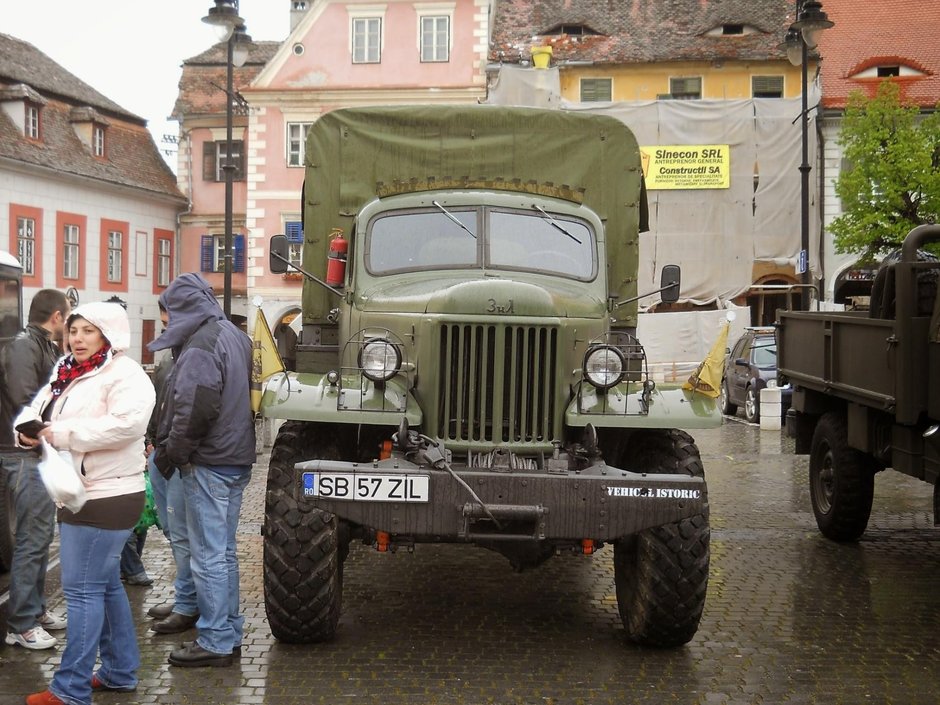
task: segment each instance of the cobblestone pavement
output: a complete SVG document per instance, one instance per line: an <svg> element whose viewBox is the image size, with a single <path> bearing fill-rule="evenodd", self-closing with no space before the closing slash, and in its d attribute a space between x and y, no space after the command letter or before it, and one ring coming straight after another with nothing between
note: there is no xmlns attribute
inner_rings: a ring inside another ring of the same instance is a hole
<svg viewBox="0 0 940 705"><path fill-rule="evenodd" d="M242 658L230 669L170 669L165 659L182 635L160 636L147 631L146 609L171 597L172 562L163 536L152 532L144 557L155 586L127 588L137 617L143 662L136 694L95 694L96 705L257 703L265 705L347 704L354 705L589 705L606 703L749 704L934 704L940 699L940 531L932 526L930 487L892 471L878 476L870 528L858 544L836 545L818 534L809 504L806 459L793 456L789 439L730 420L719 429L695 433L706 467L712 514L712 562L707 604L699 632L688 646L674 650L643 649L625 642L617 611L609 547L592 557L563 556L527 573L514 573L504 558L478 548L419 545L414 553L382 554L354 545L345 569L344 611L334 643L299 647L274 641L265 621L261 573L264 458L259 463L244 507L240 541L246 640ZM0 646L0 703L22 703L23 694L44 688L58 663L58 651L35 652ZM50 574L51 603L61 602L56 568Z"/></svg>

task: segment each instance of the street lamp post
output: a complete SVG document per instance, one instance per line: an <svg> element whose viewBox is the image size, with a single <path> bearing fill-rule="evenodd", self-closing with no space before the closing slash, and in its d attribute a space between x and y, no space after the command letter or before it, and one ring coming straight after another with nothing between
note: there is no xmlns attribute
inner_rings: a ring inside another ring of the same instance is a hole
<svg viewBox="0 0 940 705"><path fill-rule="evenodd" d="M801 255L803 270L801 276L801 310L809 310L811 277L810 268L811 259L809 235L809 179L811 168L809 161L808 138L808 52L817 47L819 32L834 26L822 9L821 3L815 0L796 0L796 20L788 30L785 43L788 58L792 65L801 65L801 139L802 157L799 169L801 176L801 219L800 228Z"/></svg>
<svg viewBox="0 0 940 705"><path fill-rule="evenodd" d="M226 317L231 319L233 253L233 173L236 167L232 162L234 83L233 78L234 67L241 67L247 59L248 48L251 38L246 34L244 22L238 13L238 0L214 0L214 6L202 20L216 30L219 40L227 43L226 72L226 129L225 158L222 168L224 175L224 259L223 282L223 310Z"/></svg>

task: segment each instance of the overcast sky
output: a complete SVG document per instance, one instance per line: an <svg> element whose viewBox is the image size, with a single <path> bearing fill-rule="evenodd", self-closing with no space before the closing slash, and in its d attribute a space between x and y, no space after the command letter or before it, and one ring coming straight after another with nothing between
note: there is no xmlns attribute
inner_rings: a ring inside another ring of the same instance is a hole
<svg viewBox="0 0 940 705"><path fill-rule="evenodd" d="M163 149L163 134L177 134L177 122L165 120L174 106L183 60L206 50L217 41L212 28L200 20L214 4L211 0L3 0L0 15L0 32L27 41L76 76L130 112L146 119L158 148ZM290 0L241 0L239 13L246 21L247 32L254 40L284 40L289 32Z"/></svg>

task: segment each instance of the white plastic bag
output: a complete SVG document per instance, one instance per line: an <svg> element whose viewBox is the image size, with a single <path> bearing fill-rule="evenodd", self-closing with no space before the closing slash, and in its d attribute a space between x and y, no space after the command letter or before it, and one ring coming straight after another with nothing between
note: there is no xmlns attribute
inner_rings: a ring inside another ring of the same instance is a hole
<svg viewBox="0 0 940 705"><path fill-rule="evenodd" d="M73 464L71 454L67 451L57 451L46 440L42 438L42 459L39 464L40 475L49 495L57 505L65 507L74 513L79 511L83 506L86 500L85 488Z"/></svg>

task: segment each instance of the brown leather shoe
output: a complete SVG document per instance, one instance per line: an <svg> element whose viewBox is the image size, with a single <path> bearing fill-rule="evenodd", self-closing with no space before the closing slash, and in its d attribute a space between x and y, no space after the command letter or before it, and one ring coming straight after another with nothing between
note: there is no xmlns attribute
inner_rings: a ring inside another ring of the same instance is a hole
<svg viewBox="0 0 940 705"><path fill-rule="evenodd" d="M166 619L172 612L174 607L174 603L164 603L152 607L148 610L147 614L151 617L158 620Z"/></svg>
<svg viewBox="0 0 940 705"><path fill-rule="evenodd" d="M170 665L181 667L226 667L232 665L233 659L232 654L219 654L206 650L194 641L172 652L168 659Z"/></svg>
<svg viewBox="0 0 940 705"><path fill-rule="evenodd" d="M173 611L167 618L156 621L151 625L150 629L156 633L165 634L172 634L186 631L195 627L199 615L188 616Z"/></svg>

